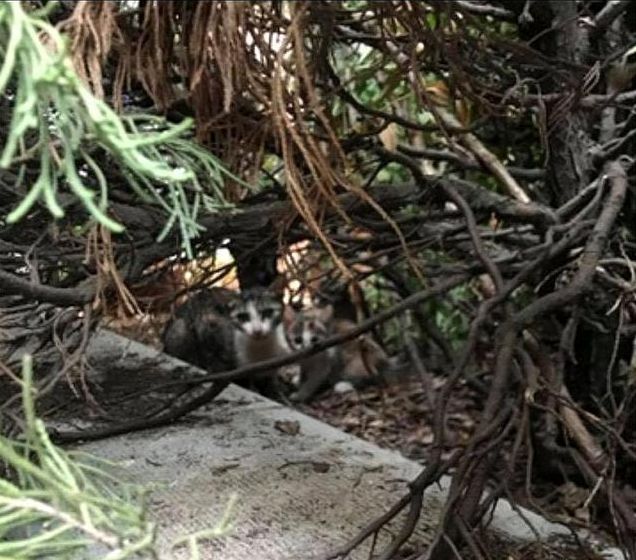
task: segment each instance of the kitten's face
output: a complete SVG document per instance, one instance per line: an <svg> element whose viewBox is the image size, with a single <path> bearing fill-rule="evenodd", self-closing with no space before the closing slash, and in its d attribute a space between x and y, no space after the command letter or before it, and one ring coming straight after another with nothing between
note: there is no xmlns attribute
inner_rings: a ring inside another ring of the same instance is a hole
<svg viewBox="0 0 636 560"><path fill-rule="evenodd" d="M293 351L297 351L308 348L320 341L328 337L330 333L327 325L319 319L307 316L302 311L294 319L290 325L287 332L288 343Z"/></svg>
<svg viewBox="0 0 636 560"><path fill-rule="evenodd" d="M233 325L250 337L263 338L271 334L281 322L283 308L282 304L273 294L261 289L254 289L242 293L239 298L228 305L228 315Z"/></svg>

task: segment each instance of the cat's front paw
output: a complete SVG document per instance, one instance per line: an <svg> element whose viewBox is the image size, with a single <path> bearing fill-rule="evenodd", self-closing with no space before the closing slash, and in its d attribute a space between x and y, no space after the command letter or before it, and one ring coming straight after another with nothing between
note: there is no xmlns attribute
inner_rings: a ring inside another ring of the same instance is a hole
<svg viewBox="0 0 636 560"><path fill-rule="evenodd" d="M347 381L341 381L337 383L336 383L333 388L334 392L339 394L353 391L356 389L355 388L352 383L351 383Z"/></svg>

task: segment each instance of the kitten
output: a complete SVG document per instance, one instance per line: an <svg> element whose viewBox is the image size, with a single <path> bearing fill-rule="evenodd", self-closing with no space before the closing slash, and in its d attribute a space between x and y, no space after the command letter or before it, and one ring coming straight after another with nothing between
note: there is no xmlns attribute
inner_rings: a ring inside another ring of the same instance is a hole
<svg viewBox="0 0 636 560"><path fill-rule="evenodd" d="M291 401L304 402L310 399L321 390L337 382L342 370L342 356L339 348L334 346L299 361L300 373L296 383L298 390L290 395ZM287 339L290 350L294 352L308 348L333 335L331 316L332 309L326 313L318 310L308 310L296 312L287 329Z"/></svg>
<svg viewBox="0 0 636 560"><path fill-rule="evenodd" d="M177 309L174 317L163 332L164 351L209 371L216 372L233 369L289 353L282 322L283 306L277 297L263 288L251 289L238 294L222 288L214 288L198 293Z"/></svg>
<svg viewBox="0 0 636 560"><path fill-rule="evenodd" d="M233 292L224 288L212 288L196 293L176 309L173 317L167 324L162 334L164 352L213 373L234 368L235 360L233 354L233 342L227 319L224 316L226 307L235 296Z"/></svg>
<svg viewBox="0 0 636 560"><path fill-rule="evenodd" d="M283 322L283 304L275 295L264 289L251 289L243 293L228 305L228 317L233 328L233 345L237 366L242 366L280 356L289 353Z"/></svg>
<svg viewBox="0 0 636 560"><path fill-rule="evenodd" d="M335 392L345 392L364 387L403 373L410 366L399 363L395 358L389 357L381 346L368 334L364 334L354 339L343 343L339 346L331 347L300 362L301 372L296 384L300 387L290 396L291 400L305 402L310 399L322 389L332 386ZM335 335L348 333L357 326L355 322L344 319L333 319L333 306L327 305L298 312L288 328L287 337L290 350L296 351L310 347L320 341Z"/></svg>
<svg viewBox="0 0 636 560"><path fill-rule="evenodd" d="M373 338L370 334L365 333L343 344L342 349L344 364L344 376L357 386L368 384L374 378L378 378L394 367L393 361L379 344ZM333 329L338 334L344 334L356 328L356 323L346 319L335 319Z"/></svg>

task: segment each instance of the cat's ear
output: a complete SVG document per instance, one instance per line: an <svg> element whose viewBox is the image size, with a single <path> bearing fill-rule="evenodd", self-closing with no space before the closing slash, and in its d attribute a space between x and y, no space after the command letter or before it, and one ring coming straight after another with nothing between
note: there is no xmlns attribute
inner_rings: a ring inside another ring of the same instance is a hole
<svg viewBox="0 0 636 560"><path fill-rule="evenodd" d="M276 295L280 299L282 299L284 294L285 288L287 283L284 275L278 275L274 280L267 288L267 291Z"/></svg>
<svg viewBox="0 0 636 560"><path fill-rule="evenodd" d="M292 306L288 305L283 307L283 314L282 316L283 320L283 324L288 327L293 323L296 317L296 312Z"/></svg>
<svg viewBox="0 0 636 560"><path fill-rule="evenodd" d="M217 313L226 314L235 303L238 297L236 292L222 287L212 287L207 289L206 303L208 300L211 304L211 306Z"/></svg>
<svg viewBox="0 0 636 560"><path fill-rule="evenodd" d="M314 316L323 322L326 323L332 320L334 315L334 308L332 304L326 304L315 308Z"/></svg>
<svg viewBox="0 0 636 560"><path fill-rule="evenodd" d="M237 308L239 302L238 298L233 298L220 304L221 308L223 309L224 313L229 313L233 311Z"/></svg>

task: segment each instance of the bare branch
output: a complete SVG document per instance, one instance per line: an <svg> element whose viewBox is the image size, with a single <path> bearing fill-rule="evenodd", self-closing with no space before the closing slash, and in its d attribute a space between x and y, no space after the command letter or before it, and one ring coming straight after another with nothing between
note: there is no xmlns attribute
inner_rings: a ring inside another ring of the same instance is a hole
<svg viewBox="0 0 636 560"><path fill-rule="evenodd" d="M522 203L527 203L531 202L530 198L510 174L495 155L489 150L484 145L473 133L460 133L459 138L482 162L500 181L511 196ZM449 112L438 107L436 111L444 123L445 127L449 126L459 128L459 123L455 117Z"/></svg>
<svg viewBox="0 0 636 560"><path fill-rule="evenodd" d="M96 292L94 288L95 281L91 278L80 286L73 288L61 288L33 283L0 269L0 286L6 294L10 294L21 295L29 299L48 302L63 306L79 306L91 302L95 296Z"/></svg>
<svg viewBox="0 0 636 560"><path fill-rule="evenodd" d="M484 170L484 166L474 158L464 156L452 151L429 148L420 148L399 144L397 150L409 156L427 159L435 161L447 161L465 169L472 170ZM545 178L545 171L539 168L527 169L519 167L510 166L506 166L507 172L514 177L531 181L539 180Z"/></svg>
<svg viewBox="0 0 636 560"><path fill-rule="evenodd" d="M596 15L594 19L594 26L592 30L592 34L598 34L602 32L618 17L624 12L625 12L631 3L631 0L609 0L606 4Z"/></svg>
<svg viewBox="0 0 636 560"><path fill-rule="evenodd" d="M455 0L455 4L464 11L481 16L490 16L497 19L501 19L507 21L516 21L516 15L513 11L487 3L482 1L478 2L465 0Z"/></svg>

